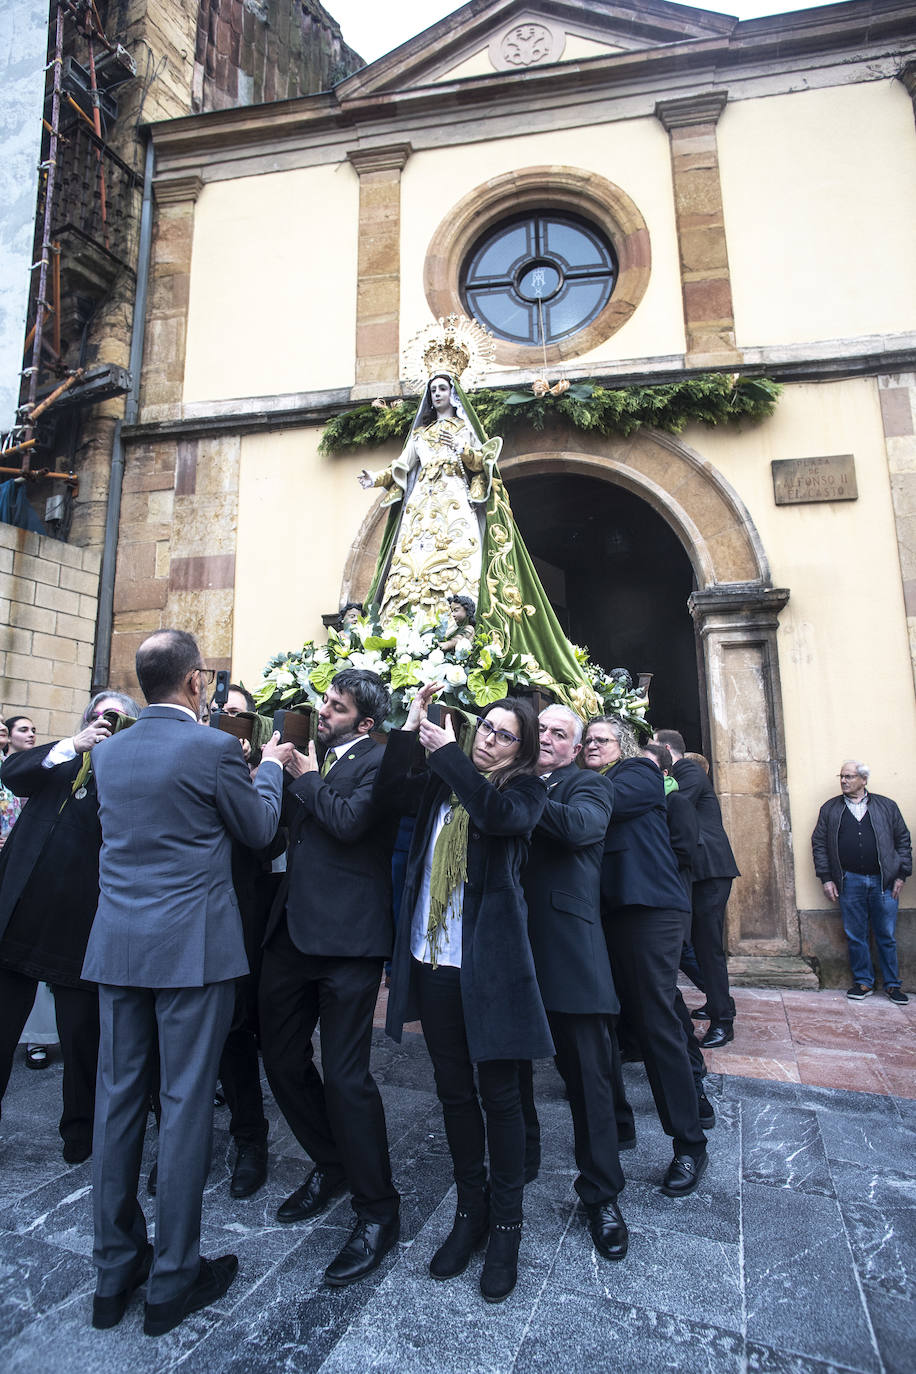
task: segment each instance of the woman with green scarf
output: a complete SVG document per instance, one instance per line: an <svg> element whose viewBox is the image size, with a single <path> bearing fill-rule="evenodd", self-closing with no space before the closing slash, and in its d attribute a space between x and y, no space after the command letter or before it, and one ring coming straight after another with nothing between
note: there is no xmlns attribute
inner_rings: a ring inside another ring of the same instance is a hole
<svg viewBox="0 0 916 1374"><path fill-rule="evenodd" d="M522 1223L525 1135L518 1084L518 1061L554 1055L527 934L527 912L519 878L530 835L543 810L547 790L536 772L539 747L537 719L529 701L508 699L493 703L476 725L470 759L459 747L448 721L443 729L426 717L439 683L418 691L403 730L391 732L375 786L380 804L417 814L393 956L387 1032L399 1042L405 1022L420 1019L433 1065L457 1187L457 1208L453 1228L430 1262L431 1277L444 1280L464 1272L475 1250L488 1245L479 1287L487 1302L502 1301L515 1287ZM428 771L411 773L417 734L428 755ZM489 1183L484 1162L488 1144L490 1168Z"/></svg>

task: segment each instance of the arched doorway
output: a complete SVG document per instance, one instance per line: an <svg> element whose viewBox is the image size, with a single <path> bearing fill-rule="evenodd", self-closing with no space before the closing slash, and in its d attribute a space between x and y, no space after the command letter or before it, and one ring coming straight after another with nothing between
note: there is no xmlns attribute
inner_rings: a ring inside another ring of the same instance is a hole
<svg viewBox="0 0 916 1374"><path fill-rule="evenodd" d="M587 646L593 659L605 668L626 667L636 683L641 673L652 673L650 717L656 725L679 729L693 748L700 748L705 735L701 714L695 627L687 602L697 583L689 558L674 531L646 501L620 486L592 476L561 474L526 476L522 473L506 478L515 517L560 622L573 642Z"/></svg>
<svg viewBox="0 0 916 1374"><path fill-rule="evenodd" d="M630 439L602 438L576 432L546 431L513 438L504 448L499 467L512 493L518 522L537 555L547 562L551 527L557 514L548 497L567 485L574 492L581 479L612 490L601 495L601 509L611 513L611 533L631 518L642 523L657 547L670 553L671 575L661 588L673 607L687 585L683 559L690 565L695 589L686 598L702 655L686 679L695 693L699 674L704 680L699 696L708 722L703 751L710 758L725 822L742 874L728 907L728 941L733 977L756 984L811 986L815 976L800 956L799 920L795 897L777 638L778 617L790 594L772 586L766 554L747 506L714 466L677 438L647 430ZM345 570L340 602L362 596L368 587L381 537L384 513L380 500L362 523ZM613 650L628 651L611 640L609 651L590 633L581 635L605 667L619 666ZM589 617L587 599L576 592L568 609L571 637ZM587 528L573 497L569 522ZM648 514L667 526L674 543L666 542ZM654 716L667 708L654 690ZM597 487L578 487L596 500ZM558 599L547 573L547 594ZM637 502L624 507L622 497Z"/></svg>

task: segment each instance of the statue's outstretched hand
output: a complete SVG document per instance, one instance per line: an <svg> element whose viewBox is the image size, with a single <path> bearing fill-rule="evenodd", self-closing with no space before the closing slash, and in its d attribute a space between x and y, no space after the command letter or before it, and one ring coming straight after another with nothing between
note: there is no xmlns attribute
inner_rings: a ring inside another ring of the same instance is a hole
<svg viewBox="0 0 916 1374"><path fill-rule="evenodd" d="M358 474L357 480L363 489L371 489L374 485L374 477L368 470L364 469Z"/></svg>

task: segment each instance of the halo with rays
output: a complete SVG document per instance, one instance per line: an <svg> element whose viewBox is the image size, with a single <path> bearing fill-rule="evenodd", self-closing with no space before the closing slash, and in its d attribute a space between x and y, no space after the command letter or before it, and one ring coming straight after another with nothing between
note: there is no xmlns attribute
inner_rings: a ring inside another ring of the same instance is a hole
<svg viewBox="0 0 916 1374"><path fill-rule="evenodd" d="M492 360L493 338L489 332L475 321L461 315L451 314L421 328L407 342L402 353L404 379L413 392L421 392L430 377L440 371L448 373L458 379L466 389L472 389L483 381Z"/></svg>

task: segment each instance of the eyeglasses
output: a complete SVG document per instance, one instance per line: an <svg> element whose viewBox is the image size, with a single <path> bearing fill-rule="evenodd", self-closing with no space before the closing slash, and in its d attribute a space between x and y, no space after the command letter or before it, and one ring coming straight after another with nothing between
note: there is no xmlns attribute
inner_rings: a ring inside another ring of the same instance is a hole
<svg viewBox="0 0 916 1374"><path fill-rule="evenodd" d="M841 773L838 776L840 780L853 781L857 780L859 778L859 774L855 773Z"/></svg>
<svg viewBox="0 0 916 1374"><path fill-rule="evenodd" d="M613 744L617 745L620 742L614 737L603 737L590 734L585 742L585 747L593 746L605 747Z"/></svg>
<svg viewBox="0 0 916 1374"><path fill-rule="evenodd" d="M216 674L216 670L202 666L198 666L197 668L191 671L202 674L207 684L212 685L215 680Z"/></svg>
<svg viewBox="0 0 916 1374"><path fill-rule="evenodd" d="M481 718L476 722L476 731L486 738L494 737L502 745L518 744L521 742L519 737L504 729L494 727L487 719Z"/></svg>

